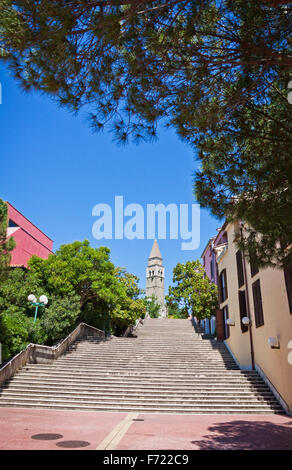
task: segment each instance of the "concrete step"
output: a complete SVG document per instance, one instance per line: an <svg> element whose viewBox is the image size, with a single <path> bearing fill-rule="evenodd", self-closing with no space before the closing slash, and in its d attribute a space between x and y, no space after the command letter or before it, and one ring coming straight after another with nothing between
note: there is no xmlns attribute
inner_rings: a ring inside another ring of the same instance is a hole
<svg viewBox="0 0 292 470"><path fill-rule="evenodd" d="M153 404L143 405L128 403L119 404L118 407L116 404L94 403L86 403L86 404L68 401L64 402L56 400L37 401L26 399L21 399L17 400L13 399L1 399L1 406L25 407L38 408L64 409L96 411L121 411L146 413L145 412L151 413L155 412L159 413L164 412L173 413L206 414L218 413L229 414L233 413L238 414L245 414L250 413L254 414L263 413L275 413L284 414L281 408L260 405L258 404L246 406L226 404L228 405L213 405L209 403L204 405L196 406L183 405L178 406L160 405L154 406Z"/></svg>
<svg viewBox="0 0 292 470"><path fill-rule="evenodd" d="M139 352L141 353L133 352L127 353L119 351L110 351L108 354L101 350L96 351L92 351L80 352L77 350L65 353L64 358L69 356L74 357L78 357L86 359L92 357L101 357L105 359L105 360L117 358L122 358L126 359L135 357L150 360L161 360L159 361L172 360L184 361L186 362L199 360L206 360L204 361L211 360L219 361L228 360L234 362L232 358L229 355L201 353L194 353L190 351L186 353L179 355L174 353L170 354L163 352L158 355L151 355L146 352ZM121 357L121 353L124 355Z"/></svg>
<svg viewBox="0 0 292 470"><path fill-rule="evenodd" d="M96 373L101 373L105 372L124 374L132 373L138 375L157 376L161 376L165 377L170 376L182 376L189 378L199 375L203 377L221 377L222 379L237 378L237 377L256 378L261 379L258 374L242 374L239 369L225 369L223 370L213 369L207 370L199 367L191 369L187 368L165 368L159 369L136 367L132 364L127 365L128 368L120 367L118 365L109 367L103 367L102 365L90 366L86 367L86 365L81 368L72 364L67 366L62 364L58 365L58 363L49 363L51 364L27 365L23 367L22 372L27 371L39 373L55 371L59 373L76 372L76 373L92 375Z"/></svg>
<svg viewBox="0 0 292 470"><path fill-rule="evenodd" d="M133 359L123 360L103 361L102 358L94 359L88 359L87 361L81 360L75 360L71 358L65 361L61 360L56 362L56 366L71 367L74 365L83 367L88 365L90 367L100 367L105 368L110 367L117 368L121 368L124 366L132 366L140 369L144 369L165 370L165 365L160 362L147 362L147 360L137 360ZM168 364L168 368L171 369L188 370L191 372L194 370L206 370L204 363L200 361L191 363L187 365L186 363L172 362ZM209 364L208 370L213 371L222 371L230 369L235 370L239 370L235 363L229 362L223 363L219 362L218 364L215 362L210 361ZM51 363L45 364L50 365Z"/></svg>
<svg viewBox="0 0 292 470"><path fill-rule="evenodd" d="M254 396L263 399L273 397L272 393L264 388L262 392L256 392L252 389L247 390L237 389L236 396L234 390L229 391L223 388L219 390L215 389L205 389L207 388L195 389L164 389L152 387L153 388L123 387L106 387L102 385L96 386L85 386L71 385L68 391L64 391L64 385L57 383L53 385L51 384L38 384L34 385L28 384L22 384L18 385L13 382L12 384L3 386L0 390L0 394L8 391L11 392L32 393L37 392L42 392L46 393L51 392L75 394L86 394L114 396L120 397L122 394L143 396L176 396L182 399L193 396L198 398L207 396L212 397L226 397L229 399L234 396L246 398Z"/></svg>
<svg viewBox="0 0 292 470"><path fill-rule="evenodd" d="M76 341L63 356L56 361L46 364L28 364L0 389L0 406L10 406L30 408L74 410L155 413L219 414L224 413L283 413L282 409L267 386L255 371L240 371L224 345L213 340L204 340L195 333L191 323L187 320L148 319L137 331L138 338L111 338L103 339L91 337Z"/></svg>
<svg viewBox="0 0 292 470"><path fill-rule="evenodd" d="M147 393L147 390L151 392L156 391L162 393L184 393L188 394L193 393L215 393L235 395L242 393L271 393L265 384L251 385L221 385L219 386L203 384L192 385L180 384L171 384L167 385L162 383L158 384L154 383L154 384L143 382L105 381L96 382L96 381L83 382L77 381L74 379L65 381L53 379L45 379L40 382L33 382L37 386L41 386L45 388L49 388L52 386L60 386L63 390L70 386L70 389L77 388L84 390L95 390L100 389L106 392L112 390L122 391L132 389ZM24 385L28 390L31 385L31 380L25 380L21 380L10 382L13 386ZM8 384L3 387L10 386Z"/></svg>
<svg viewBox="0 0 292 470"><path fill-rule="evenodd" d="M128 362L131 361L147 365L160 365L165 367L165 362L167 361L169 365L178 365L182 366L187 367L198 364L198 365L206 366L206 357L204 362L203 357L197 357L187 363L185 358L172 358L160 357L160 359L150 359L145 356L139 356L141 357L133 356L125 357L121 358L120 356L103 357L103 355L90 355L86 356L72 355L66 355L63 359L58 359L56 363L64 363L77 362L85 364L89 361L99 363L101 362L105 364L118 363ZM223 366L227 364L232 364L236 365L235 362L229 359L217 358L208 358L209 364L215 366Z"/></svg>
<svg viewBox="0 0 292 470"><path fill-rule="evenodd" d="M248 374L242 374L240 370L224 370L224 373L217 370L209 371L199 369L191 371L171 370L157 370L156 372L151 370L142 370L139 368L127 368L129 369L121 368L105 368L104 370L97 368L90 370L90 368L86 369L78 367L77 368L55 367L54 364L49 364L45 366L25 366L19 373L41 374L46 373L50 374L55 372L59 374L65 373L66 374L73 372L80 376L80 374L89 376L100 375L106 375L110 374L115 375L134 375L138 377L144 375L148 377L150 376L154 378L158 377L161 378L171 377L173 378L184 377L187 379L198 378L215 378L224 380L245 379L256 379L261 381L260 375Z"/></svg>
<svg viewBox="0 0 292 470"><path fill-rule="evenodd" d="M134 408L130 407L124 407L121 409L117 409L107 406L88 406L79 404L78 406L73 406L65 404L50 406L46 404L9 403L3 402L3 405L1 402L1 407L25 408L42 409L67 410L74 411L104 412L125 413L133 412L147 414L157 414L180 415L184 414L189 415L227 415L225 414L234 415L238 415L240 414L245 415L249 414L253 415L284 414L282 410L262 410L257 409L247 410L231 410L227 407L218 409L199 408L185 409L184 410L177 408L165 409L167 408L159 409L145 409L137 407Z"/></svg>
<svg viewBox="0 0 292 470"><path fill-rule="evenodd" d="M137 343L129 345L125 345L117 343L113 341L110 345L101 343L100 344L80 343L69 347L72 349L80 349L80 350L88 348L92 350L100 350L102 349L106 351L116 350L131 351L139 351L144 350L148 352L153 354L161 352L166 351L170 353L175 350L178 353L188 352L189 349L193 351L221 352L226 352L226 349L221 349L215 348L211 346L205 347L200 347L200 342L196 345L194 342L186 343L181 349L178 344L161 343L147 344L141 343ZM158 348L163 348L160 352Z"/></svg>
<svg viewBox="0 0 292 470"><path fill-rule="evenodd" d="M32 376L27 377L25 376L20 376L21 380L25 377L28 381L32 381L34 383L45 383L58 380L61 383L69 384L73 382L78 384L82 384L86 385L92 383L103 384L107 385L112 384L120 384L140 386L144 386L148 384L153 387L160 386L170 387L170 386L183 388L184 386L194 387L202 386L201 387L229 388L236 389L244 387L245 388L253 387L258 389L259 387L266 388L268 387L260 381L255 382L243 381L226 382L205 380L206 381L198 380L189 381L181 380L151 380L143 378L138 379L134 377L128 376L110 377L112 376L92 377L94 378L70 376L65 377L53 375L49 376L47 375L42 377Z"/></svg>
<svg viewBox="0 0 292 470"><path fill-rule="evenodd" d="M133 354L138 355L146 355L150 357L159 357L163 356L170 357L182 357L187 358L193 357L197 354L203 356L206 354L210 355L210 357L232 357L225 351L221 352L217 350L205 350L193 348L189 348L185 351L180 350L176 351L172 348L169 350L163 349L159 352L154 353L152 348L147 349L142 348L129 350L130 349L114 348L110 348L106 349L102 346L99 346L95 349L87 347L82 348L80 347L68 349L69 352L75 353L83 355L94 354L102 353L105 357L114 354L118 355L121 350L124 354L131 355Z"/></svg>
<svg viewBox="0 0 292 470"><path fill-rule="evenodd" d="M143 356L147 355L147 357L152 358L160 358L161 356L170 357L175 357L188 359L196 357L196 355L201 356L208 355L208 356L217 358L226 357L232 359L230 355L225 352L196 349L189 349L185 351L177 351L177 352L173 349L168 350L163 349L158 353L154 353L152 348L148 350L141 348L138 350L123 350L119 348L113 348L105 350L101 345L95 349L89 347L69 349L66 354L71 353L83 355L87 356L88 355L102 354L106 357L110 357L112 353L113 354L118 355L122 351L124 355L130 356L134 354L136 356Z"/></svg>
<svg viewBox="0 0 292 470"><path fill-rule="evenodd" d="M73 361L70 363L59 363L55 365L56 369L61 370L72 370L87 367L87 370L95 371L112 370L110 371L121 370L127 370L131 369L138 372L146 372L153 371L154 374L162 372L165 372L165 367L160 366L148 365L141 364L133 361L118 363L118 362L102 364L102 363L87 362L86 364L78 363L77 364ZM180 373L192 375L195 373L205 373L206 369L202 365L198 364L198 365L195 364L189 367L183 367L178 364L175 364L167 369L173 373ZM209 373L217 374L217 375L232 371L238 371L239 369L231 364L227 364L225 367L221 365L217 367L213 367L210 365L209 369ZM47 368L48 370L50 365L49 363Z"/></svg>
<svg viewBox="0 0 292 470"><path fill-rule="evenodd" d="M175 357L170 357L161 355L159 358L150 358L146 355L137 356L133 354L131 355L116 355L112 354L108 356L104 356L103 354L92 354L84 355L74 354L70 353L57 360L59 362L60 360L65 361L74 360L84 362L90 361L101 362L107 363L108 362L124 361L129 362L130 360L147 364L158 364L163 365L167 364L167 366L173 364L185 365L200 364L206 366L206 362L216 365L223 365L227 363L234 364L236 363L229 358L217 357L196 356L187 358L186 356L181 358Z"/></svg>
<svg viewBox="0 0 292 470"><path fill-rule="evenodd" d="M70 363L59 363L55 365L56 370L72 370L86 367L88 371L105 371L107 370L114 371L123 369L126 370L132 369L131 370L142 373L151 371L155 374L162 372L165 372L165 367L161 367L149 365L140 364L136 362L129 362L101 364L97 363L87 362L87 364L77 363L77 365L74 361ZM191 375L195 373L205 373L205 368L199 364L188 367L182 367L179 365L173 365L167 369L172 373L180 373L187 374ZM227 364L225 367L221 365L217 367L209 366L209 372L213 372L213 373L218 375L227 371L235 371L240 370L231 364ZM48 369L50 368L48 364Z"/></svg>
<svg viewBox="0 0 292 470"><path fill-rule="evenodd" d="M238 384L255 383L261 383L261 379L257 378L249 379L245 377L238 377L214 375L193 374L189 375L183 374L173 374L169 373L165 374L159 374L155 375L150 372L147 374L146 372L142 373L131 371L122 370L114 372L107 371L103 372L92 372L80 370L76 371L71 375L69 371L63 372L52 368L51 370L33 371L23 371L18 373L34 379L54 376L60 378L71 378L73 374L77 379L86 379L91 380L95 378L98 379L110 379L115 380L118 378L125 380L148 380L151 382L174 382L199 383L219 383L223 384L234 383Z"/></svg>
<svg viewBox="0 0 292 470"><path fill-rule="evenodd" d="M180 358L184 357L185 359L194 358L198 355L204 357L206 354L208 357L221 358L225 357L231 359L231 356L225 352L205 350L199 349L189 349L185 351L176 352L173 348L168 351L162 348L160 353L153 353L153 348L149 349L149 350L141 348L138 350L125 350L117 348L114 348L106 350L101 346L95 349L89 348L89 347L69 349L66 355L69 353L79 354L85 356L99 354L109 357L113 354L118 356L121 352L127 356L137 355L140 356L146 356L150 358L154 358L169 357L171 358L176 357Z"/></svg>
<svg viewBox="0 0 292 470"><path fill-rule="evenodd" d="M208 403L212 403L212 406L226 404L230 403L230 398L222 397L212 397L211 401L209 396L187 397L182 398L180 397L160 396L150 395L152 396L143 397L136 395L125 394L124 396L120 395L104 396L92 393L81 393L75 394L70 391L66 392L55 392L52 399L52 395L47 392L35 392L32 394L8 390L10 391L2 391L1 396L5 399L17 399L39 401L37 400L54 401L68 400L72 402L76 401L80 402L105 403L107 402L112 403L113 398L116 405L126 402L136 404L142 404L146 406L150 404L157 406L158 404L177 405L185 407L186 405L193 406ZM252 396L237 398L233 398L232 402L234 406L239 405L246 407L256 405L274 407L274 401L273 397L267 397L264 399L257 398Z"/></svg>
<svg viewBox="0 0 292 470"><path fill-rule="evenodd" d="M269 390L266 384L262 382L254 383L247 382L244 384L232 384L228 383L219 384L213 383L207 384L199 382L187 384L188 383L177 383L155 382L131 380L105 378L85 381L81 381L74 378L64 379L51 377L41 378L41 380L36 380L32 381L30 377L23 376L19 376L3 386L22 384L26 384L26 386L33 384L46 386L53 385L59 385L63 387L72 387L76 386L86 388L94 387L93 388L99 387L107 389L111 389L115 387L120 390L131 388L136 388L146 390L161 390L166 392L170 390L181 391L185 390L187 393L198 390L212 390L236 393L241 390L244 391L256 391Z"/></svg>

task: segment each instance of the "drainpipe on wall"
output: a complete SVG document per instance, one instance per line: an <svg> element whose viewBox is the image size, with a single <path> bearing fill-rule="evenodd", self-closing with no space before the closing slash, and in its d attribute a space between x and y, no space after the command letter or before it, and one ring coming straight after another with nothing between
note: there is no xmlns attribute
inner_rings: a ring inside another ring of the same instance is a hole
<svg viewBox="0 0 292 470"><path fill-rule="evenodd" d="M211 261L213 277L213 279L211 275L211 282L215 283L216 277L216 272L215 274L216 267L216 263L214 245L214 241L212 241L211 244ZM209 332L210 336L212 333L211 320L210 318L208 319L209 325Z"/></svg>
<svg viewBox="0 0 292 470"><path fill-rule="evenodd" d="M211 259L213 275L213 279L210 280L215 283L217 286L217 269L216 256L214 246L214 241L212 241L211 244Z"/></svg>
<svg viewBox="0 0 292 470"><path fill-rule="evenodd" d="M212 240L211 245L211 261L212 265L213 279L211 277L211 282L213 282L217 285L216 279L217 271L217 267L215 251L214 246L214 240ZM209 318L209 326L210 334L212 334L211 320ZM216 321L216 314L215 316L215 323ZM215 328L216 330L216 325Z"/></svg>
<svg viewBox="0 0 292 470"><path fill-rule="evenodd" d="M248 327L250 339L251 358L252 366L252 370L255 370L254 350L253 339L252 330L251 315L250 310L249 293L247 280L246 269L246 265L245 258L243 250L242 251L242 257L243 269L245 288L245 294L247 311L247 315L250 321L250 323ZM243 239L243 235L242 224L241 222L240 228L241 240Z"/></svg>
<svg viewBox="0 0 292 470"><path fill-rule="evenodd" d="M222 310L220 308L220 297L219 288L218 290L218 309L216 309L215 320L215 324L216 336L218 341L222 341L224 340L224 336L222 324L221 324L223 316ZM212 255L213 269L214 279L214 283L219 287L219 272L218 265L216 257L216 254L214 242L213 240L211 245Z"/></svg>

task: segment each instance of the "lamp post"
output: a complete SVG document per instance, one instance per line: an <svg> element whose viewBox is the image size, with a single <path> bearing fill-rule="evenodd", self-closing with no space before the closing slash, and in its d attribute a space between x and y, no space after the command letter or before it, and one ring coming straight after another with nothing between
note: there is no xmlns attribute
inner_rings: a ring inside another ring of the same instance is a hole
<svg viewBox="0 0 292 470"><path fill-rule="evenodd" d="M256 370L255 369L254 352L252 336L252 323L250 317L251 316L247 316L243 317L241 321L242 321L243 325L247 327L250 335L251 354L252 368L252 370Z"/></svg>
<svg viewBox="0 0 292 470"><path fill-rule="evenodd" d="M35 308L34 324L36 322L38 309L40 306L44 306L48 304L48 299L45 295L41 295L38 303L36 297L32 294L31 293L28 297L28 300Z"/></svg>
<svg viewBox="0 0 292 470"><path fill-rule="evenodd" d="M242 256L243 273L245 288L245 294L247 313L247 317L242 317L242 322L245 326L249 327L248 328L250 339L251 356L252 370L255 370L254 346L253 343L252 327L251 322L251 315L250 311L249 294L248 283L246 269L245 254L242 250L241 256ZM240 223L240 232L241 240L243 240L243 231L244 223L242 220Z"/></svg>
<svg viewBox="0 0 292 470"><path fill-rule="evenodd" d="M269 337L268 339L268 343L272 349L280 349L280 343L278 337Z"/></svg>
<svg viewBox="0 0 292 470"><path fill-rule="evenodd" d="M246 316L242 318L242 322L246 327L247 325L247 327L251 325L251 322L249 317Z"/></svg>

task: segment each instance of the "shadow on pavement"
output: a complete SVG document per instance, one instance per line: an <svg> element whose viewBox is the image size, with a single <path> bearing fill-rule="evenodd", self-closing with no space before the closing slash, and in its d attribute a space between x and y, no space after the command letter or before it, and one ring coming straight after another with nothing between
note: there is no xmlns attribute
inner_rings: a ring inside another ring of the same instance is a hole
<svg viewBox="0 0 292 470"><path fill-rule="evenodd" d="M191 441L192 444L196 445L199 450L288 450L292 450L292 420L288 421L283 424L276 424L266 421L250 421L239 420L219 423L208 428L210 434L202 437L202 439L197 441Z"/></svg>

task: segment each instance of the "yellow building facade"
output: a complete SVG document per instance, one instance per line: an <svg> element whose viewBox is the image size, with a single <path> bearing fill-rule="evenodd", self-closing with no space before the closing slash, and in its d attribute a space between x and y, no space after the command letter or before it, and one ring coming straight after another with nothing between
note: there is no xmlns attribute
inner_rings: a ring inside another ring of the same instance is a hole
<svg viewBox="0 0 292 470"><path fill-rule="evenodd" d="M261 269L250 265L234 242L235 235L240 229L240 223L229 223L222 227L227 237L227 242L215 247L219 281L219 295L220 309L223 313L224 317L225 338L224 342L241 369L250 369L254 367L268 384L286 411L292 414L292 325L291 298L289 303L285 278L283 270L271 268ZM250 324L246 327L241 320L245 317L250 317Z"/></svg>

